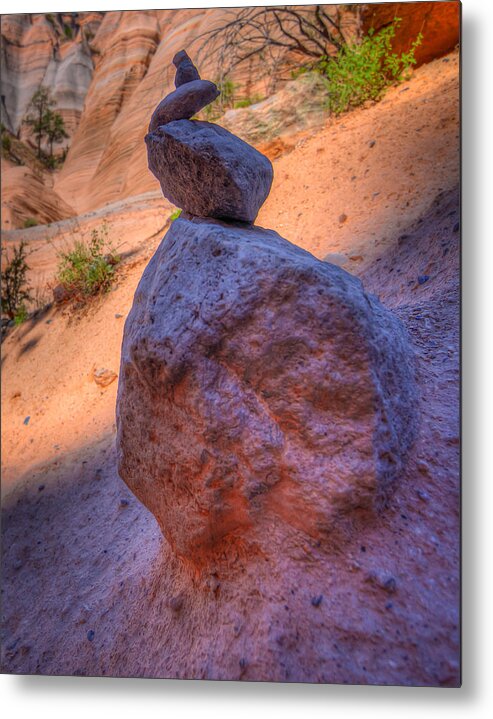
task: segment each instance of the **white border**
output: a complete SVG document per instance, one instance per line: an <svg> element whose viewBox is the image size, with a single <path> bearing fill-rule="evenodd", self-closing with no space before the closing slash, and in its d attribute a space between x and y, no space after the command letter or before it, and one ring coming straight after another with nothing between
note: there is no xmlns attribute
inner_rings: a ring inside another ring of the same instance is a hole
<svg viewBox="0 0 493 719"><path fill-rule="evenodd" d="M192 716L202 719L259 719L263 717L289 719L301 716L312 719L343 716L347 719L405 719L419 715L420 719L491 717L493 710L493 634L492 630L493 610L492 573L493 475L486 470L491 464L492 443L491 410L493 403L492 335L493 233L487 233L493 213L491 169L493 165L492 58L493 3L489 0L463 0L463 224L463 458L463 686L460 690L400 688L198 682L40 677L0 677L1 708L5 717L38 719L112 717L175 719ZM54 0L38 1L17 0L5 10L18 12L33 12L231 6L247 3L209 0L162 2L146 0L142 3L105 0ZM306 0L298 0L298 4L311 4Z"/></svg>

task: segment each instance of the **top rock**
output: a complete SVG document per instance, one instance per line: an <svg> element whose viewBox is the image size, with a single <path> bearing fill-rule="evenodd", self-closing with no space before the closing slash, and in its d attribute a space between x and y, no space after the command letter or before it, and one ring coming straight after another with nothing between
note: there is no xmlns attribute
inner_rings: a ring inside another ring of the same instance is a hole
<svg viewBox="0 0 493 719"><path fill-rule="evenodd" d="M177 89L162 100L153 113L146 138L149 168L160 182L163 195L176 205L194 216L253 223L261 206L267 197L273 180L273 170L270 161L254 148L220 126L211 123L188 120L220 95L215 83L202 79L186 52L182 50L175 55L173 62L177 69L175 83Z"/></svg>
<svg viewBox="0 0 493 719"><path fill-rule="evenodd" d="M173 59L173 63L177 69L175 79L175 87L177 88L184 84L197 80L200 80L200 76L196 68L185 50L177 52Z"/></svg>

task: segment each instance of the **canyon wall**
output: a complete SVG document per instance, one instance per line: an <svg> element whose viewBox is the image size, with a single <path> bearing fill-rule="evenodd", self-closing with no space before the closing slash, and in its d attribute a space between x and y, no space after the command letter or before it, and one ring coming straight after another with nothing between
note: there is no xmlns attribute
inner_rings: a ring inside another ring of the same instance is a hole
<svg viewBox="0 0 493 719"><path fill-rule="evenodd" d="M94 67L94 55L90 42L101 22L104 13L98 12L87 13L3 15L1 53L2 73L1 122L13 133L18 133L32 97L41 85L49 87L57 105L57 111L61 114L70 135L75 132L83 110L85 98L92 79Z"/></svg>

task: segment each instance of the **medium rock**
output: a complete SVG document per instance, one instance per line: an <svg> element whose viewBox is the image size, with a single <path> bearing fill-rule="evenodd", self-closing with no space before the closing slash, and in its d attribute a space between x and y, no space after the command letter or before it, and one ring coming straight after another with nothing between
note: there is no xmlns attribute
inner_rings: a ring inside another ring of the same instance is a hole
<svg viewBox="0 0 493 719"><path fill-rule="evenodd" d="M179 120L160 127L146 136L149 167L160 183L163 194L173 204L198 217L226 218L252 223L270 190L273 178L273 170L270 161L255 149L223 128L208 122Z"/></svg>
<svg viewBox="0 0 493 719"><path fill-rule="evenodd" d="M349 262L347 256L339 253L328 253L323 259L324 262L330 263L341 267Z"/></svg>
<svg viewBox="0 0 493 719"><path fill-rule="evenodd" d="M206 80L196 80L182 85L165 97L157 106L151 118L149 126L149 132L152 132L160 126L176 120L189 119L213 101L220 95L219 91L214 83Z"/></svg>
<svg viewBox="0 0 493 719"><path fill-rule="evenodd" d="M98 369L92 369L92 377L94 381L98 386L103 387L107 387L116 379L118 375L111 370L104 368Z"/></svg>
<svg viewBox="0 0 493 719"><path fill-rule="evenodd" d="M57 284L59 285L54 286L52 292L53 290L53 297L55 304L62 304L68 301L72 296L69 290L68 290L61 284Z"/></svg>
<svg viewBox="0 0 493 719"><path fill-rule="evenodd" d="M117 411L119 473L136 496L151 510L176 553L200 565L230 537L252 541L283 523L314 536L334 528L342 514L360 507L379 509L387 501L389 488L399 476L407 450L413 440L415 396L410 351L401 323L363 288L359 280L339 268L320 261L270 230L181 217L174 222L142 275L124 331Z"/></svg>

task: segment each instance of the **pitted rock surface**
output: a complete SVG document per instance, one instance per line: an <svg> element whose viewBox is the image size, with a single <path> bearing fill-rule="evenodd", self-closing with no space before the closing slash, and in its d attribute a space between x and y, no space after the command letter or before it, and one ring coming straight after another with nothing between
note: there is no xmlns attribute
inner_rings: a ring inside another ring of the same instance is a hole
<svg viewBox="0 0 493 719"><path fill-rule="evenodd" d="M151 118L149 126L149 132L156 130L159 126L164 125L175 120L185 119L189 119L206 106L215 100L219 95L219 91L214 83L207 80L198 79L181 85L174 91L166 96L157 106Z"/></svg>
<svg viewBox="0 0 493 719"><path fill-rule="evenodd" d="M315 536L331 528L340 516L355 508L378 508L385 503L390 487L398 479L406 452L414 436L414 386L407 338L399 321L372 296L365 293L360 281L340 268L320 261L270 230L181 217L174 222L143 274L125 327L117 405L119 472L130 488L155 516L177 554L199 563L229 535L253 542L274 521Z"/></svg>
<svg viewBox="0 0 493 719"><path fill-rule="evenodd" d="M200 121L179 120L159 127L146 136L149 167L160 183L163 194L171 202L194 216L235 220L252 223L255 219L261 206L267 197L273 180L273 170L270 161L254 148L223 128L214 124Z"/></svg>

